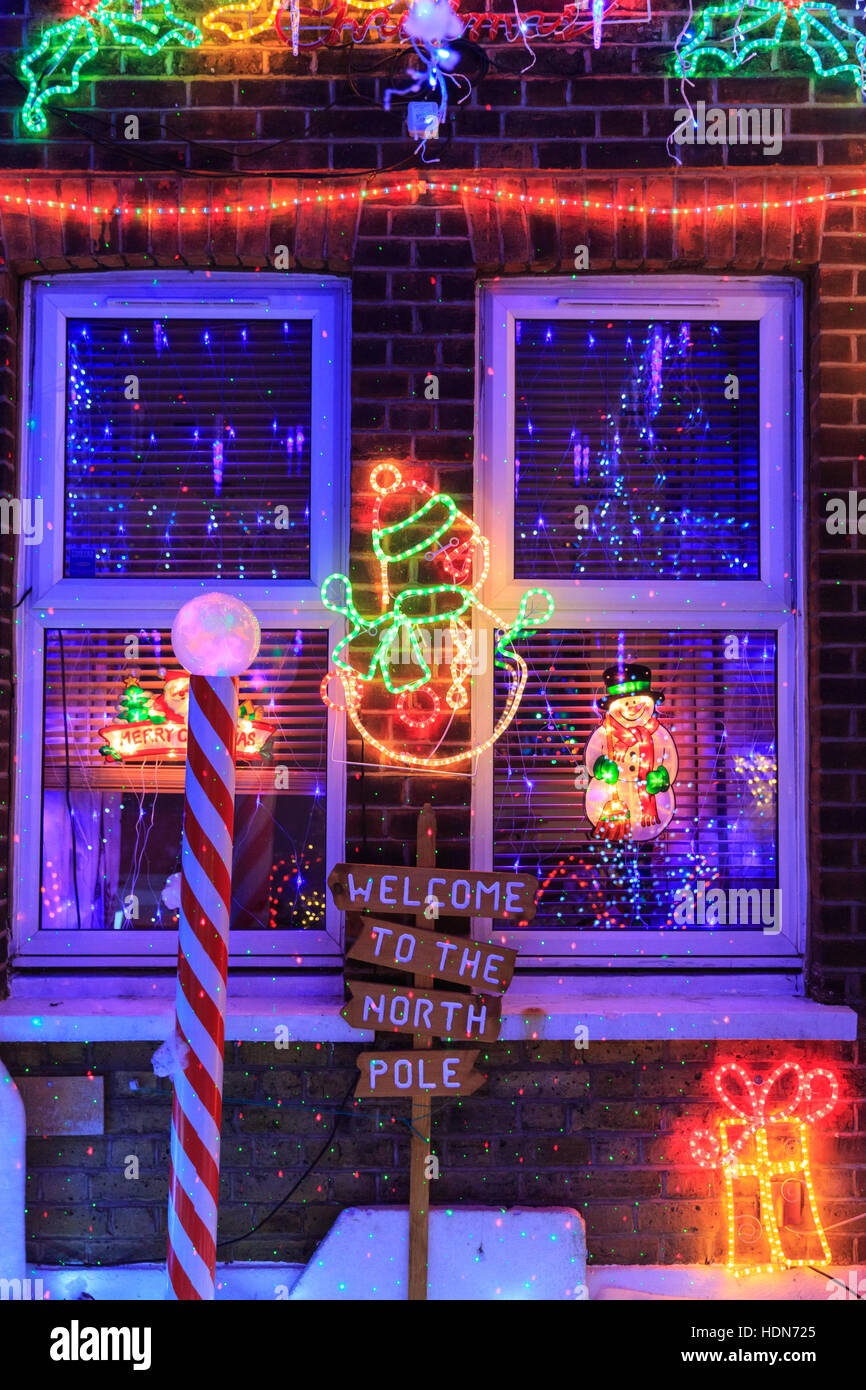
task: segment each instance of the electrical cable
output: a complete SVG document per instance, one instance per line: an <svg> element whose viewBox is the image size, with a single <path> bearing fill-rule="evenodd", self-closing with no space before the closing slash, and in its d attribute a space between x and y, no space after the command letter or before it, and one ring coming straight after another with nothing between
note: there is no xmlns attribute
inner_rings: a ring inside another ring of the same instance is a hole
<svg viewBox="0 0 866 1390"><path fill-rule="evenodd" d="M103 132L102 136L93 132L94 118L90 117L90 127L81 125L67 109L46 105L44 109L89 141L111 150L123 149L126 154L161 172L180 173L184 176L211 178L239 174L242 170L219 171L194 169L186 166L170 166L139 149L131 148L131 142L122 142L113 138L110 132L110 122L95 122ZM345 100L341 97L312 114L310 128L302 134L281 139L245 152L175 134L168 128L168 118L174 113L166 112L166 136L194 149L205 149L208 153L236 160L258 158L284 146L323 137L315 120L338 108L345 109ZM347 68L346 81L352 94L365 103L385 109L384 104L374 98L365 98L357 89L355 79L370 76L385 68L393 68L400 59L407 56L406 49L401 47L360 72L352 72L350 55L352 46L347 45ZM466 52L473 51L481 69L479 82L490 68L489 59L479 45L458 39L452 46ZM414 151L405 159L387 167L356 172L355 176L363 177L400 170L414 157ZM282 177L296 179L330 177L330 172L283 171L281 175L275 172L268 174L273 178ZM4 63L0 63L0 70L15 81L24 89L27 85L17 72Z"/></svg>
<svg viewBox="0 0 866 1390"><path fill-rule="evenodd" d="M290 1189L270 1211L255 1225L249 1230L241 1235L216 1242L216 1248L221 1249L246 1239L262 1228L290 1199L294 1193L318 1164L333 1141L345 1112L341 1110L336 1112L335 1119L327 1138L319 1151ZM354 1077L341 1102L341 1107L347 1103L357 1083Z"/></svg>

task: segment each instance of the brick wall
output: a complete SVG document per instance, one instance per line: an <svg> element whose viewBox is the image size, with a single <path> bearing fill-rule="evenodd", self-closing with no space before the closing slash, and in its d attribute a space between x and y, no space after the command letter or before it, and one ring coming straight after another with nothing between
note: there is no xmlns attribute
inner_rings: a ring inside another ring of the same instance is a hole
<svg viewBox="0 0 866 1390"><path fill-rule="evenodd" d="M752 147L681 146L676 169L665 145L682 97L665 64L684 14L665 10L648 25L606 26L604 45L535 43L536 63L518 45L485 45L494 64L469 101L457 108L431 179L451 170L493 171L512 199L503 206L469 192L376 197L240 219L221 210L227 202L303 198L310 186L298 172L387 169L412 155L398 113L371 105L395 79L381 45L291 55L273 40L164 52L157 60L105 51L77 95L60 101L46 141L26 138L17 112L22 92L12 76L0 76L0 185L0 486L14 492L16 321L22 279L37 272L150 266L258 269L272 264L275 245L290 245L297 270L352 276L352 578L362 588L373 581L367 553L370 465L381 457L406 458L471 509L476 280L501 273L572 274L573 246L589 245L592 272L682 272L795 274L807 291L808 585L810 728L810 987L816 997L862 1003L866 978L864 830L852 813L866 792L866 717L861 692L866 663L866 571L856 538L825 534L825 497L863 486L866 364L866 199L791 209L784 203L860 183L866 109L851 85L816 81L795 44L781 49L770 77L698 79L690 95L717 104L769 103L783 107L785 140L778 160ZM718 1256L718 1196L713 1177L680 1165L686 1112L705 1119L710 1046L595 1044L582 1056L565 1043L491 1048L491 1085L464 1107L443 1108L440 1127L443 1173L435 1201L571 1201L588 1215L593 1254L598 1260L698 1260ZM80 1260L162 1257L168 1101L131 1095L126 1074L140 1070L142 1088L163 1088L148 1070L151 1047L116 1044L83 1050L3 1047L6 1065L78 1072L88 1065L109 1076L106 1140L31 1140L31 1224L36 1258ZM350 1084L355 1047L314 1048L279 1056L243 1045L229 1060L226 1094L244 1100L286 1099L284 1116L270 1105L228 1105L223 1236L247 1230L281 1195L328 1131L327 1118ZM405 1199L406 1141L403 1123L344 1117L336 1149L272 1226L237 1249L241 1258L305 1258L342 1204ZM439 862L468 863L469 783L349 768L349 854L408 863L418 805L432 798L439 817ZM808 1058L832 1057L844 1071L848 1102L815 1147L828 1162L817 1178L826 1222L843 1221L863 1189L863 1072L852 1049L813 1046ZM763 211L669 217L595 208L530 214L518 195L554 187L558 195L607 205L765 203ZM209 205L212 215L179 224L173 215L126 218L38 212L1 200L29 194L113 206ZM11 616L0 617L0 835L8 846ZM16 15L0 20L0 64L12 64L25 17L57 13L55 6L9 0ZM838 1262L866 1254L849 1227L832 1236ZM120 1173L138 1144L142 1160L137 1197ZM140 115L140 141L122 140L123 116ZM423 399L427 371L440 376L440 401ZM8 588L11 560L6 549L0 578Z"/></svg>
<svg viewBox="0 0 866 1390"><path fill-rule="evenodd" d="M440 1161L440 1177L431 1185L433 1204L569 1205L586 1220L590 1260L600 1264L710 1263L725 1259L721 1177L692 1163L689 1134L718 1118L718 1104L709 1082L713 1062L731 1056L732 1047L701 1043L591 1043L583 1052L568 1042L498 1044L483 1050L479 1062L489 1079L486 1088L466 1102L434 1105L432 1147ZM344 1111L332 1145L292 1198L258 1233L219 1252L222 1259L305 1262L345 1205L405 1203L408 1199L409 1105L343 1102L356 1074L354 1045L306 1043L276 1053L271 1044L247 1043L227 1047L220 1193L219 1240L242 1236L267 1215L321 1149L339 1112ZM28 1139L28 1257L49 1264L162 1260L165 1252L171 1090L149 1070L154 1044L2 1045L0 1055L13 1074L80 1075L87 1068L106 1079L106 1136ZM842 1082L842 1103L813 1133L811 1149L816 1192L836 1264L866 1263L866 1233L849 1219L861 1214L866 1196L866 1052L861 1044L742 1044L735 1052L764 1077L779 1057L835 1068ZM125 1177L131 1155L139 1159L138 1179Z"/></svg>

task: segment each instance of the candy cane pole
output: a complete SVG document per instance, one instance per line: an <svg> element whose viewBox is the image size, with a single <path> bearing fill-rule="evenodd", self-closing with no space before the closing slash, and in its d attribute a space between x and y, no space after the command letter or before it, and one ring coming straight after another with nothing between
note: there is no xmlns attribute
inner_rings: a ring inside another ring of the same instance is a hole
<svg viewBox="0 0 866 1390"><path fill-rule="evenodd" d="M184 1300L212 1300L215 1295L215 1271L235 779L235 748L238 705L237 676L248 668L258 650L260 635L257 619L242 602L221 594L204 594L180 609L171 632L175 655L190 672L190 681L176 999L174 1088L171 1133L171 1166L168 1215L168 1297Z"/></svg>

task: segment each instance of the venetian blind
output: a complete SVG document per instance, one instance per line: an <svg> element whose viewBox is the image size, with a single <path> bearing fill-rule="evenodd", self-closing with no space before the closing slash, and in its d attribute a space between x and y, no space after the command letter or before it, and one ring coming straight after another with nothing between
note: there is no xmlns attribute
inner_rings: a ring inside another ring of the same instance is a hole
<svg viewBox="0 0 866 1390"><path fill-rule="evenodd" d="M770 632L603 632L551 631L520 644L531 670L517 718L494 747L494 868L535 873L543 885L533 930L564 932L610 929L677 928L674 912L676 890L702 883L728 888L772 888L777 882L775 635ZM656 716L675 739L680 765L673 789L677 807L668 828L651 841L624 849L594 837L584 807L585 787L578 785L587 741L603 717L594 704L605 692L602 674L606 666L636 661L651 667L653 690L665 694ZM497 718L506 698L506 677L499 672L496 699Z"/></svg>
<svg viewBox="0 0 866 1390"><path fill-rule="evenodd" d="M245 579L308 578L310 570L311 328L310 320L220 319L93 319L68 321L67 346L65 573L71 577L195 577Z"/></svg>
<svg viewBox="0 0 866 1390"><path fill-rule="evenodd" d="M691 323L668 320L550 320L522 319L515 324L515 573L534 580L583 578L754 579L759 578L759 428L758 325L754 322Z"/></svg>
<svg viewBox="0 0 866 1390"><path fill-rule="evenodd" d="M134 788L139 791L179 791L183 789L184 757L118 762L98 751L107 743L101 731L118 722L118 707L130 677L153 698L163 694L165 682L184 675L172 652L169 633L149 630L136 634L114 630L80 632L49 630L46 634L45 673L44 779L46 788L97 789ZM239 699L276 730L267 745L268 760L238 758L237 794L275 792L280 795L326 795L327 713L318 689L328 666L327 633L316 631L291 631L263 632L261 648L252 669L240 678ZM138 656L128 656L130 636L138 645ZM276 782L275 768L285 769Z"/></svg>

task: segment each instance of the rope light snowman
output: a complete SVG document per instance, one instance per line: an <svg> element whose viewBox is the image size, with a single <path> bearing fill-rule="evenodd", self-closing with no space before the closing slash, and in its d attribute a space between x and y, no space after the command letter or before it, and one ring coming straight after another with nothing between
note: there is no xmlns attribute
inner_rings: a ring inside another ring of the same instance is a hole
<svg viewBox="0 0 866 1390"><path fill-rule="evenodd" d="M604 717L587 742L584 762L590 775L585 797L585 811L592 825L594 838L616 842L633 841L637 843L653 840L670 825L676 805L673 787L678 771L677 747L670 732L655 715L665 696L652 688L652 676L649 666L631 663L610 666L602 674L607 693L597 703Z"/></svg>

